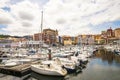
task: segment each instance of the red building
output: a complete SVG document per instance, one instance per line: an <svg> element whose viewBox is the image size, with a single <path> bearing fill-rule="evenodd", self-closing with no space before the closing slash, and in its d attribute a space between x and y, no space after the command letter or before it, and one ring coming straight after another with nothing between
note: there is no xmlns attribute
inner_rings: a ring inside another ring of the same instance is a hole
<svg viewBox="0 0 120 80"><path fill-rule="evenodd" d="M111 26L109 30L108 28L106 34L108 38L114 37L114 32L111 28Z"/></svg>
<svg viewBox="0 0 120 80"><path fill-rule="evenodd" d="M58 32L57 30L48 29L44 29L43 32L44 37L43 38L44 42L48 44L55 44L57 40Z"/></svg>
<svg viewBox="0 0 120 80"><path fill-rule="evenodd" d="M37 33L33 35L33 40L37 41L41 41L43 37L43 34L39 33ZM41 39L41 37L42 37L42 38Z"/></svg>
<svg viewBox="0 0 120 80"><path fill-rule="evenodd" d="M42 34L40 33L33 34L35 35L33 37L35 41L40 41L41 40L48 44L55 44L57 40L58 32L57 30L48 29L44 29Z"/></svg>

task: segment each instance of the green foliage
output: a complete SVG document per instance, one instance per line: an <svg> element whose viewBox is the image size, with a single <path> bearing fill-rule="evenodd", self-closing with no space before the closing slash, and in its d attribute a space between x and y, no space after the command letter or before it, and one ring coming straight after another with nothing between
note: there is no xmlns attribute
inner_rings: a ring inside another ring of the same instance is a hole
<svg viewBox="0 0 120 80"><path fill-rule="evenodd" d="M12 36L8 35L0 34L0 38L6 38L10 37L17 38L23 38L20 36Z"/></svg>
<svg viewBox="0 0 120 80"><path fill-rule="evenodd" d="M0 38L6 38L10 37L10 35L6 35L0 34Z"/></svg>

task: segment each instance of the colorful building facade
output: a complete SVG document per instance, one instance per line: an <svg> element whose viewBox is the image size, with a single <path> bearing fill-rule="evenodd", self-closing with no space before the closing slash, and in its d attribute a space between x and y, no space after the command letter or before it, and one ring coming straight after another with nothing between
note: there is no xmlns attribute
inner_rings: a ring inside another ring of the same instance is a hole
<svg viewBox="0 0 120 80"><path fill-rule="evenodd" d="M45 42L43 43L52 44L56 44L57 40L58 32L57 30L48 29L44 29L42 33L33 34L35 35L33 37L35 38L32 38L36 41L41 41L41 40Z"/></svg>
<svg viewBox="0 0 120 80"><path fill-rule="evenodd" d="M91 45L95 43L94 40L94 35L78 35L78 42L76 43L83 45L83 44L87 45Z"/></svg>
<svg viewBox="0 0 120 80"><path fill-rule="evenodd" d="M114 31L115 35L116 38L120 39L120 28L116 28Z"/></svg>

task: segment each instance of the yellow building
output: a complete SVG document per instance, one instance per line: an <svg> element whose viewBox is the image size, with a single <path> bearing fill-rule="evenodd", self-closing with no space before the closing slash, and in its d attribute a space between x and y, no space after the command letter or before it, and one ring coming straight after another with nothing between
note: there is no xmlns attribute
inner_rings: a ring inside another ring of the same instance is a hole
<svg viewBox="0 0 120 80"><path fill-rule="evenodd" d="M63 45L72 45L72 41L71 36L62 36Z"/></svg>
<svg viewBox="0 0 120 80"><path fill-rule="evenodd" d="M72 45L72 41L70 40L64 40L64 45Z"/></svg>
<svg viewBox="0 0 120 80"><path fill-rule="evenodd" d="M94 39L97 44L101 44L102 39L103 40L100 34L96 35L94 35Z"/></svg>
<svg viewBox="0 0 120 80"><path fill-rule="evenodd" d="M115 36L116 38L120 39L120 28L118 28L114 30Z"/></svg>
<svg viewBox="0 0 120 80"><path fill-rule="evenodd" d="M78 44L78 37L75 37L75 39L73 43L73 44L77 45L75 44Z"/></svg>

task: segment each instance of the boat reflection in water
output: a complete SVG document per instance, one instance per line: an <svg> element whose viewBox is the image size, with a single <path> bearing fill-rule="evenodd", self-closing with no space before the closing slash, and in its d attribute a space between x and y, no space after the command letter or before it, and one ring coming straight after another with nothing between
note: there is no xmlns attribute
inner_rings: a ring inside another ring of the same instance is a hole
<svg viewBox="0 0 120 80"><path fill-rule="evenodd" d="M61 77L57 76L58 77L54 76L49 76L43 75L33 72L31 72L31 77L28 79L33 80L65 80L65 77Z"/></svg>
<svg viewBox="0 0 120 80"><path fill-rule="evenodd" d="M72 78L78 76L78 74L83 73L81 72L76 72L72 74L70 74L64 77L56 76L48 76L39 74L35 72L31 72L31 74L29 78L30 79L24 79L27 80L69 80L72 76Z"/></svg>
<svg viewBox="0 0 120 80"><path fill-rule="evenodd" d="M120 63L120 55L118 55L112 52L108 52L105 50L100 50L93 56L96 58L100 58L103 62L107 61L109 65L110 64L115 63Z"/></svg>

